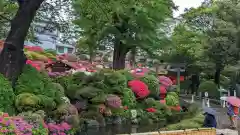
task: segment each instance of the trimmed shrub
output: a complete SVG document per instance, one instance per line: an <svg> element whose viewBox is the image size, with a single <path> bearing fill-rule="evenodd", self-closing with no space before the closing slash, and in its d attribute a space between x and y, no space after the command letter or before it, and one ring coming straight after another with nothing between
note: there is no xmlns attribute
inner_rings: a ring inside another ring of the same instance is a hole
<svg viewBox="0 0 240 135"><path fill-rule="evenodd" d="M173 92L169 92L168 94L167 92L166 100L166 104L169 106L175 106L179 105L179 98L177 93Z"/></svg>
<svg viewBox="0 0 240 135"><path fill-rule="evenodd" d="M136 106L136 98L134 94L131 89L127 88L125 88L123 93L122 102L123 106L128 106L126 107L134 109Z"/></svg>
<svg viewBox="0 0 240 135"><path fill-rule="evenodd" d="M140 79L140 80L144 82L148 87L149 91L150 89L150 94L154 96L158 96L160 94L159 90L159 86L160 87L158 78L157 78L153 75L147 75L143 77Z"/></svg>
<svg viewBox="0 0 240 135"><path fill-rule="evenodd" d="M199 89L197 89L201 92L208 92L209 96L209 97L219 99L220 97L220 92L219 92L216 84L212 81L204 81L206 82L202 82L199 86Z"/></svg>
<svg viewBox="0 0 240 135"><path fill-rule="evenodd" d="M16 98L12 88L9 81L1 74L0 75L0 111L10 113L8 114L13 115L15 114L14 103L15 98Z"/></svg>

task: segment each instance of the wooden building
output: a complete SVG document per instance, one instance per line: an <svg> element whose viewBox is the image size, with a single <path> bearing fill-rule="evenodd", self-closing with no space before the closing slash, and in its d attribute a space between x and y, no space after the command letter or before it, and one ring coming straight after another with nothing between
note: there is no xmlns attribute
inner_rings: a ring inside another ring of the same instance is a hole
<svg viewBox="0 0 240 135"><path fill-rule="evenodd" d="M45 69L49 72L63 72L68 71L72 69L76 70L77 69L79 68L78 63L74 62L69 62L62 60L61 60L45 65Z"/></svg>

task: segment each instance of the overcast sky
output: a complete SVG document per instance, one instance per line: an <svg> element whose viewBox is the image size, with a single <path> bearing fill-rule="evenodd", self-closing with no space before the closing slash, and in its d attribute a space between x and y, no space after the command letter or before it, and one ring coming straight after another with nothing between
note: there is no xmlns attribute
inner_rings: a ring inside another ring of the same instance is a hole
<svg viewBox="0 0 240 135"><path fill-rule="evenodd" d="M179 6L178 11L175 11L174 16L175 17L179 16L180 14L184 13L184 9L186 8L197 7L201 5L201 3L205 0L173 0L176 5Z"/></svg>

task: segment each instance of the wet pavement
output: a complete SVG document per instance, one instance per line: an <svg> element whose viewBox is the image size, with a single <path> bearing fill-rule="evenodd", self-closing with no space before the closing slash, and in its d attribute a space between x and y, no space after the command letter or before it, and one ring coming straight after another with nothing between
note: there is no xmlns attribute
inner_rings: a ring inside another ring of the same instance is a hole
<svg viewBox="0 0 240 135"><path fill-rule="evenodd" d="M240 120L238 120L238 124L236 125L238 125L236 130L231 130L230 127L231 124L230 123L229 117L227 115L227 108L223 108L221 105L211 104L210 103L210 107L216 110L217 114L216 113L217 125L217 134L221 135L220 134L222 133L224 135L240 135L239 132L240 134ZM198 101L193 102L199 105L201 108L202 106L202 101L200 100L196 100ZM188 98L184 99L184 97L182 97L185 101L190 102L192 101Z"/></svg>

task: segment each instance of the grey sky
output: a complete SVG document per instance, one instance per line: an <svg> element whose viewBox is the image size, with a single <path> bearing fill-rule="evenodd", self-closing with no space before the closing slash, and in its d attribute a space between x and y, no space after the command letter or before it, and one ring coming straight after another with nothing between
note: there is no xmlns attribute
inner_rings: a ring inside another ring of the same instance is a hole
<svg viewBox="0 0 240 135"><path fill-rule="evenodd" d="M173 0L174 3L178 6L179 6L178 11L175 11L174 13L174 17L176 17L185 12L184 11L185 8L196 7L200 6L201 4L204 0Z"/></svg>

